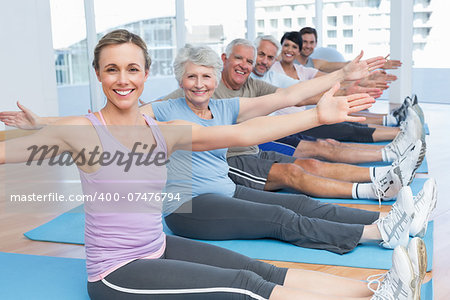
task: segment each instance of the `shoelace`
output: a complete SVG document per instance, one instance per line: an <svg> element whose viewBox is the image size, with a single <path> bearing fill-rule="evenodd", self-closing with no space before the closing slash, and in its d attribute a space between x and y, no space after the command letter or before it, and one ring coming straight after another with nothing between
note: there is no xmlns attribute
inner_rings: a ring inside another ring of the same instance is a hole
<svg viewBox="0 0 450 300"><path fill-rule="evenodd" d="M377 198L379 203L379 207L381 207L381 199L386 196L385 192L382 188L381 184L379 180L374 180L373 185L374 183L375 189L375 194ZM396 167L398 164L398 160L397 160L392 163L392 167Z"/></svg>
<svg viewBox="0 0 450 300"><path fill-rule="evenodd" d="M382 189L381 185L378 180L375 180L373 183L375 187L375 194L378 199L379 204L379 208L381 208L381 198L385 196L385 192Z"/></svg>
<svg viewBox="0 0 450 300"><path fill-rule="evenodd" d="M391 276L390 272L386 272L388 273L372 275L367 278L368 283L367 284L368 289L374 293L375 299L384 300L395 300L393 296L387 291L387 284L385 284L391 280ZM374 289L370 286L374 284L378 285L376 289Z"/></svg>

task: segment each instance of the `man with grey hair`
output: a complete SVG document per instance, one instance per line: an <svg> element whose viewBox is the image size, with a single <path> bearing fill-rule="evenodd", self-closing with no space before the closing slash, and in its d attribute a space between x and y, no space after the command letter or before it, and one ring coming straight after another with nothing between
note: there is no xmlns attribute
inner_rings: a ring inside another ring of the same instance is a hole
<svg viewBox="0 0 450 300"><path fill-rule="evenodd" d="M260 151L258 146L233 148L228 150L227 159L230 168L229 175L235 183L262 190L274 190L285 187L293 188L307 194L318 196L335 192L335 196L338 196L337 187L337 182L327 186L326 191L317 185L318 180L327 178L330 183L336 180L351 182L381 182L387 176L389 167L373 169L323 162L312 159L300 159L270 151ZM232 42L221 56L224 67L220 82L213 95L214 99L224 99L236 97L256 97L276 92L278 88L259 80L255 80L250 77L255 61L255 46L247 40L237 39ZM162 99L174 99L184 96L180 88ZM358 172L350 171L350 169L358 168ZM357 198L356 192L352 197Z"/></svg>

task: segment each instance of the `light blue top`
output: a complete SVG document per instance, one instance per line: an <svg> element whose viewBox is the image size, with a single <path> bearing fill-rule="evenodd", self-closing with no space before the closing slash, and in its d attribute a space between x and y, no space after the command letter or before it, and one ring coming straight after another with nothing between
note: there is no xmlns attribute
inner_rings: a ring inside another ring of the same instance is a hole
<svg viewBox="0 0 450 300"><path fill-rule="evenodd" d="M167 192L176 193L181 193L181 203L166 203L165 213L170 213L178 206L196 196L207 193L215 193L233 197L236 186L228 176L228 164L226 158L227 148L209 151L199 152L177 151L173 153L167 166L168 170L168 182L166 188ZM213 117L212 119L203 119L196 115L189 107L186 102L185 98L179 98L169 100L151 103L155 117L159 121L184 120L196 123L206 127L210 126L235 124L239 113L239 98L225 99L218 100L214 99L210 99L209 108ZM186 130L186 134L190 134L190 128L180 128L177 130Z"/></svg>

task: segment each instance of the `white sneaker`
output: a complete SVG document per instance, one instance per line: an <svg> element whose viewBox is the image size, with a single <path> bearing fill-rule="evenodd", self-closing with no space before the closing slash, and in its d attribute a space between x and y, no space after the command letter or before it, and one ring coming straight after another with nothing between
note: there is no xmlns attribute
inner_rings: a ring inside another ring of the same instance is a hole
<svg viewBox="0 0 450 300"><path fill-rule="evenodd" d="M387 273L380 275L373 275L368 278L368 288L375 293L374 294L371 300L416 300L413 296L417 293L414 284L414 273L412 265L406 249L400 246L394 249L392 259L392 267ZM370 285L377 284L377 289L373 289Z"/></svg>
<svg viewBox="0 0 450 300"><path fill-rule="evenodd" d="M413 123L414 125L415 133L417 138L421 138L423 134L423 124L420 119L420 118L412 106L407 108L407 115L405 120L404 123ZM400 125L401 129L407 125ZM411 127L412 127L412 125L408 126ZM406 126L405 129L407 129Z"/></svg>
<svg viewBox="0 0 450 300"><path fill-rule="evenodd" d="M424 242L421 238L415 237L409 242L407 250L413 268L414 280L415 294L413 299L420 300L420 293L422 282L426 274L427 264L427 256L426 247Z"/></svg>
<svg viewBox="0 0 450 300"><path fill-rule="evenodd" d="M399 125L401 123L399 122L405 121L407 113L407 108L411 106L412 106L413 101L409 96L407 97L406 97L400 107L390 112L390 116L391 114L397 121Z"/></svg>
<svg viewBox="0 0 450 300"><path fill-rule="evenodd" d="M401 189L397 196L397 200L393 205L388 215L383 218L378 219L375 223L379 229L382 239L381 246L392 249L399 245L406 247L408 243L410 227L414 213L414 203L411 188L407 186Z"/></svg>
<svg viewBox="0 0 450 300"><path fill-rule="evenodd" d="M437 200L437 191L436 182L433 178L429 178L424 184L423 188L414 199L414 204L415 212L413 220L411 224L410 231L410 235L419 237L423 238L426 233L427 229L428 221L429 217L436 206Z"/></svg>
<svg viewBox="0 0 450 300"><path fill-rule="evenodd" d="M394 173L394 169L399 167L397 166L388 170L383 176L377 176L373 182L374 195L375 194L379 201L384 200L390 200L394 198L398 193L402 187L402 182L400 178L397 173L400 173L400 171Z"/></svg>
<svg viewBox="0 0 450 300"><path fill-rule="evenodd" d="M401 181L402 186L406 186L410 184L415 176L415 172L418 167L418 163L420 158L420 156L422 149L422 142L418 139L407 151L404 156L397 160L392 163L393 172L398 175Z"/></svg>
<svg viewBox="0 0 450 300"><path fill-rule="evenodd" d="M400 127L401 129L400 131L392 142L385 146L382 150L384 152L384 156L392 161L399 158L404 155L412 143L416 142L418 139L422 139L422 135L423 129L419 119L417 115L413 112L407 121L402 122Z"/></svg>

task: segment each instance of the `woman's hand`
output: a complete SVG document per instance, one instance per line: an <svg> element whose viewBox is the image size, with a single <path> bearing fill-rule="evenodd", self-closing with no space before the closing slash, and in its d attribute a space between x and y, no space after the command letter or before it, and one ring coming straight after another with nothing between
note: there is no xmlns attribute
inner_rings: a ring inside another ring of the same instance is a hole
<svg viewBox="0 0 450 300"><path fill-rule="evenodd" d="M385 64L386 60L385 58L380 56L361 61L361 59L364 54L362 50L361 52L354 60L349 63L342 69L344 73L344 80L358 80L368 76L370 71L380 68Z"/></svg>
<svg viewBox="0 0 450 300"><path fill-rule="evenodd" d="M355 94L348 96L344 96L334 97L335 92L339 89L340 85L338 82L328 91L324 94L318 103L316 108L318 120L320 124L333 124L347 121L352 122L360 122L365 120L365 117L361 117L349 116L349 115L371 107L375 100L367 94Z"/></svg>
<svg viewBox="0 0 450 300"><path fill-rule="evenodd" d="M39 129L43 127L40 121L40 117L24 106L17 101L17 105L20 111L14 111L0 112L0 121L4 122L6 126L11 126L16 127L20 129L24 129L28 130L33 129Z"/></svg>
<svg viewBox="0 0 450 300"><path fill-rule="evenodd" d="M358 94L364 93L369 94L370 97L377 98L381 96L382 95L382 91L380 87L375 85L376 84L370 85L362 85L365 83L363 83L359 80L357 81L352 82L346 87L345 88L345 95L350 96L348 95L356 94L360 93Z"/></svg>

